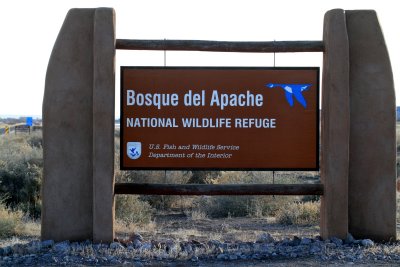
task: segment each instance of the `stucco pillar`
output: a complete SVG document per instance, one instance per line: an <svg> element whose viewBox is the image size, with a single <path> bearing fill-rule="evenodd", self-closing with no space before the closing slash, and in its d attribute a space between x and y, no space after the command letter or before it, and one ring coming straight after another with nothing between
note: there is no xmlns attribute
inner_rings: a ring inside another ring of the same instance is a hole
<svg viewBox="0 0 400 267"><path fill-rule="evenodd" d="M48 65L43 103L44 175L42 186L42 219L41 238L56 240L79 240L92 239L104 241L112 241L113 233L113 190L114 184L113 175L114 153L114 85L114 9L102 8L100 9L71 9L68 13L55 43ZM99 234L99 227L104 232Z"/></svg>
<svg viewBox="0 0 400 267"><path fill-rule="evenodd" d="M349 193L349 231L357 238L371 238L378 241L396 240L396 137L394 84L390 62L384 39L375 11L369 10L356 10L354 11L346 11L346 21L349 41L350 61L350 112L351 116L350 137Z"/></svg>
<svg viewBox="0 0 400 267"><path fill-rule="evenodd" d="M113 227L114 221L114 150L115 100L115 71L114 67L115 63L115 19L114 10L107 8L96 9L94 20L94 50L93 101L93 203L93 241L98 242L113 241L114 237L114 231Z"/></svg>
<svg viewBox="0 0 400 267"><path fill-rule="evenodd" d="M324 22L323 40L324 44L323 67L322 96L321 137L321 179L324 185L324 194L321 200L321 219L320 223L321 235L324 239L332 237L345 238L348 231L348 191L349 149L350 121L349 98L349 52L344 10L338 9L328 11L325 15Z"/></svg>

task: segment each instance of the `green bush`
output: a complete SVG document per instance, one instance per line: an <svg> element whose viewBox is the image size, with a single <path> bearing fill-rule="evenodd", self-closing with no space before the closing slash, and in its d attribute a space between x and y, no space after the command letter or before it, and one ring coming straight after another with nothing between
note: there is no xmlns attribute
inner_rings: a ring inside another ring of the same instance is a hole
<svg viewBox="0 0 400 267"><path fill-rule="evenodd" d="M126 195L116 195L116 219L123 221L126 225L133 224L145 224L150 222L153 210L149 203L145 201L140 200L138 196Z"/></svg>
<svg viewBox="0 0 400 267"><path fill-rule="evenodd" d="M319 213L320 202L293 202L279 209L276 215L276 219L278 223L288 225L311 225L318 224L320 218Z"/></svg>
<svg viewBox="0 0 400 267"><path fill-rule="evenodd" d="M40 133L36 133L28 136L26 134L3 136L0 139L0 198L4 200L5 205L13 210L19 209L35 218L39 218L41 205L40 200L40 188L42 177L43 160Z"/></svg>
<svg viewBox="0 0 400 267"><path fill-rule="evenodd" d="M0 238L5 238L10 237L17 234L19 230L22 226L22 212L18 211L14 211L14 212L6 208L6 207L0 200Z"/></svg>

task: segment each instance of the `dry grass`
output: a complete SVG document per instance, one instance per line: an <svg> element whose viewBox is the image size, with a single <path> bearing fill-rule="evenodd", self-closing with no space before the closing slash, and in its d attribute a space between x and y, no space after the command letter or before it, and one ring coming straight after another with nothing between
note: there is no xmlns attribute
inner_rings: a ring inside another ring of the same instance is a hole
<svg viewBox="0 0 400 267"><path fill-rule="evenodd" d="M127 225L134 224L146 224L150 222L153 211L151 206L148 202L140 200L139 196L134 195L117 195L115 199L116 203L116 208L115 212L116 218L122 222L126 223Z"/></svg>
<svg viewBox="0 0 400 267"><path fill-rule="evenodd" d="M206 212L201 210L193 210L190 215L192 220L197 220L206 219L208 218Z"/></svg>
<svg viewBox="0 0 400 267"><path fill-rule="evenodd" d="M278 223L288 225L296 224L297 225L311 225L319 223L319 216L320 202L295 202L287 205L281 208L277 213L276 218Z"/></svg>
<svg viewBox="0 0 400 267"><path fill-rule="evenodd" d="M383 247L379 246L379 244L377 244L375 245L370 247L365 250L373 254L376 254L381 253L385 255L389 254L392 252L399 254L400 252L400 246L390 247L387 246Z"/></svg>
<svg viewBox="0 0 400 267"><path fill-rule="evenodd" d="M120 220L116 220L114 224L114 229L116 234L121 237L126 238L124 237L129 237L131 234L136 233L145 234L143 235L150 236L155 235L157 227L156 223L153 221L143 224L128 224L125 222Z"/></svg>
<svg viewBox="0 0 400 267"><path fill-rule="evenodd" d="M173 239L177 240L186 241L195 239L196 241L199 237L203 236L203 233L196 229L177 229L174 231L169 232L169 234Z"/></svg>
<svg viewBox="0 0 400 267"><path fill-rule="evenodd" d="M5 238L10 237L14 235L18 235L22 230L24 226L22 223L22 219L23 215L22 212L18 211L12 211L6 208L4 204L0 202L0 238Z"/></svg>
<svg viewBox="0 0 400 267"><path fill-rule="evenodd" d="M23 227L21 228L17 234L20 236L23 236L28 237L26 236L33 237L39 237L41 233L41 225L40 221L36 220L28 219L30 218L24 218L22 221Z"/></svg>
<svg viewBox="0 0 400 267"><path fill-rule="evenodd" d="M187 217L171 217L167 215L163 218L156 217L156 220L149 225L142 225L141 228L135 227L130 229L131 233L135 232L141 234L145 240L166 240L170 239L184 241L196 240L200 242L206 242L210 240L229 241L234 242L238 241L245 242L254 242L260 234L267 232L278 239L282 239L286 237L300 236L309 237L313 237L318 234L319 228L317 224L309 226L299 225L293 225L289 227L284 225L277 224L274 217L254 218L243 217L214 219L193 219L188 213ZM118 235L122 238L128 236L128 233Z"/></svg>

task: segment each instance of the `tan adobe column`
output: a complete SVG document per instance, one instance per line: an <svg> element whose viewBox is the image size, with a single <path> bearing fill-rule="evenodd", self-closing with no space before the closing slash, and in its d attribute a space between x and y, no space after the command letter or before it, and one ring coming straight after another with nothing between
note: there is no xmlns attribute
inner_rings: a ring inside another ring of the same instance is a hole
<svg viewBox="0 0 400 267"><path fill-rule="evenodd" d="M112 241L113 233L113 202L114 126L114 22L114 13L112 9L103 8L99 9L71 9L68 13L55 43L48 65L43 103L44 175L42 186L42 239L65 240L79 240L92 239L104 241ZM100 227L103 233L98 233Z"/></svg>
<svg viewBox="0 0 400 267"><path fill-rule="evenodd" d="M396 143L395 98L393 77L388 53L385 42L375 11L369 10L358 10L356 11L346 11L346 20L349 40L350 62L350 112L351 116L350 141L349 190L349 231L357 238L371 238L377 241L396 240Z"/></svg>
<svg viewBox="0 0 400 267"><path fill-rule="evenodd" d="M321 218L320 227L321 235L324 239L332 237L345 238L348 231L348 178L349 144L350 116L349 107L349 57L348 42L344 10L338 9L328 11L325 15L323 38L324 45L323 66L322 97L321 140L321 179L324 185L324 192L321 203Z"/></svg>

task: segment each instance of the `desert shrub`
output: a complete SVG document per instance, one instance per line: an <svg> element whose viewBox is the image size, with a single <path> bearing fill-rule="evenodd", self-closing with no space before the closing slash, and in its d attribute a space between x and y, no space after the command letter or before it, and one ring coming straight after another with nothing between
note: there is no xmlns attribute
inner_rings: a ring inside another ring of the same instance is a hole
<svg viewBox="0 0 400 267"><path fill-rule="evenodd" d="M37 148L42 148L43 144L43 142L42 133L37 131L35 132L34 132L29 135L28 135L26 140L28 144L32 147Z"/></svg>
<svg viewBox="0 0 400 267"><path fill-rule="evenodd" d="M187 183L192 184L209 184L211 183L221 175L221 171L202 171L196 170L191 172L189 180L188 179Z"/></svg>
<svg viewBox="0 0 400 267"><path fill-rule="evenodd" d="M278 223L288 225L311 225L319 223L319 212L320 202L293 202L287 205L286 205L279 210L276 215L276 219Z"/></svg>
<svg viewBox="0 0 400 267"><path fill-rule="evenodd" d="M6 207L4 203L0 200L0 238L6 238L17 234L19 230L22 226L22 219L23 215L21 211L12 211Z"/></svg>
<svg viewBox="0 0 400 267"><path fill-rule="evenodd" d="M400 222L400 194L395 194L397 195L396 198L397 205L396 218L397 224L399 224Z"/></svg>
<svg viewBox="0 0 400 267"><path fill-rule="evenodd" d="M231 217L238 217L247 216L251 214L254 209L254 196L217 196L213 197L208 197L200 198L197 203L198 210L204 212L207 216L212 218ZM221 173L216 179L212 180L212 184L237 184L250 183L255 182L250 172L241 172L227 171Z"/></svg>
<svg viewBox="0 0 400 267"><path fill-rule="evenodd" d="M154 208L158 210L169 211L173 209L179 208L180 196L170 195L142 195L141 198L142 200L147 202L148 203Z"/></svg>
<svg viewBox="0 0 400 267"><path fill-rule="evenodd" d="M256 175L251 172L233 171L223 171L225 172L221 172L221 175L217 177L219 178L212 180L213 184L242 184L261 183L269 183L269 179L264 176L262 176Z"/></svg>
<svg viewBox="0 0 400 267"><path fill-rule="evenodd" d="M235 217L244 217L242 216L257 217L274 216L280 208L290 202L292 202L295 197L289 196L217 196L209 197L211 196L205 196L194 201L193 206L194 211L206 214L206 216L212 218Z"/></svg>
<svg viewBox="0 0 400 267"><path fill-rule="evenodd" d="M397 156L396 163L397 177L399 177L400 175L400 158L398 157Z"/></svg>
<svg viewBox="0 0 400 267"><path fill-rule="evenodd" d="M125 195L116 195L116 219L123 221L126 225L133 224L145 224L150 222L153 210L149 203L145 201L140 200L139 196Z"/></svg>
<svg viewBox="0 0 400 267"><path fill-rule="evenodd" d="M274 184L289 184L306 183L319 182L319 172L315 172L285 171L274 171L276 172L268 171L222 171L220 175L213 179L212 182L214 184Z"/></svg>
<svg viewBox="0 0 400 267"><path fill-rule="evenodd" d="M114 136L120 138L120 129L115 129L114 134Z"/></svg>
<svg viewBox="0 0 400 267"><path fill-rule="evenodd" d="M193 210L190 214L191 219L194 220L200 220L205 219L207 218L207 214L203 211L197 210Z"/></svg>
<svg viewBox="0 0 400 267"><path fill-rule="evenodd" d="M42 157L42 149L39 141L32 141L41 139L38 137L30 137L27 135L12 135L0 137L0 198L4 199L4 204L13 210L20 209L24 212L36 218L40 216L40 188L42 177L43 160ZM30 140L31 144L27 141Z"/></svg>
<svg viewBox="0 0 400 267"><path fill-rule="evenodd" d="M274 216L279 208L294 200L294 197L288 196L219 196L214 197L203 197L194 202L194 210L196 211L205 213L208 217L217 218L232 216L230 217L248 216L255 217ZM251 172L229 171L223 171L217 178L213 180L213 184L237 184L272 183L272 172ZM287 183L289 175L288 176L284 178Z"/></svg>
<svg viewBox="0 0 400 267"><path fill-rule="evenodd" d="M214 197L204 197L200 198L196 204L197 208L197 212L205 213L209 217L213 218L232 217L241 217L249 215L250 205L250 198L246 196L216 196Z"/></svg>
<svg viewBox="0 0 400 267"><path fill-rule="evenodd" d="M322 196L316 195L306 195L302 197L301 196L301 201L304 202L316 202L320 201L321 197Z"/></svg>
<svg viewBox="0 0 400 267"><path fill-rule="evenodd" d="M397 145L397 152L400 152L400 127L399 120L400 118L397 118L398 122L397 120L396 127L396 137L397 143L396 141Z"/></svg>
<svg viewBox="0 0 400 267"><path fill-rule="evenodd" d="M250 211L251 211L250 216L258 217L269 216L276 216L276 213L284 206L298 199L298 197L296 196L253 196L252 199L252 205Z"/></svg>
<svg viewBox="0 0 400 267"><path fill-rule="evenodd" d="M155 183L178 184L184 184L189 180L190 173L181 171L118 171L121 175L119 179L125 182L138 183ZM164 196L158 195L145 195L140 198L146 201L153 207L162 210L169 210L173 208L179 207L181 202L181 197L173 195Z"/></svg>

